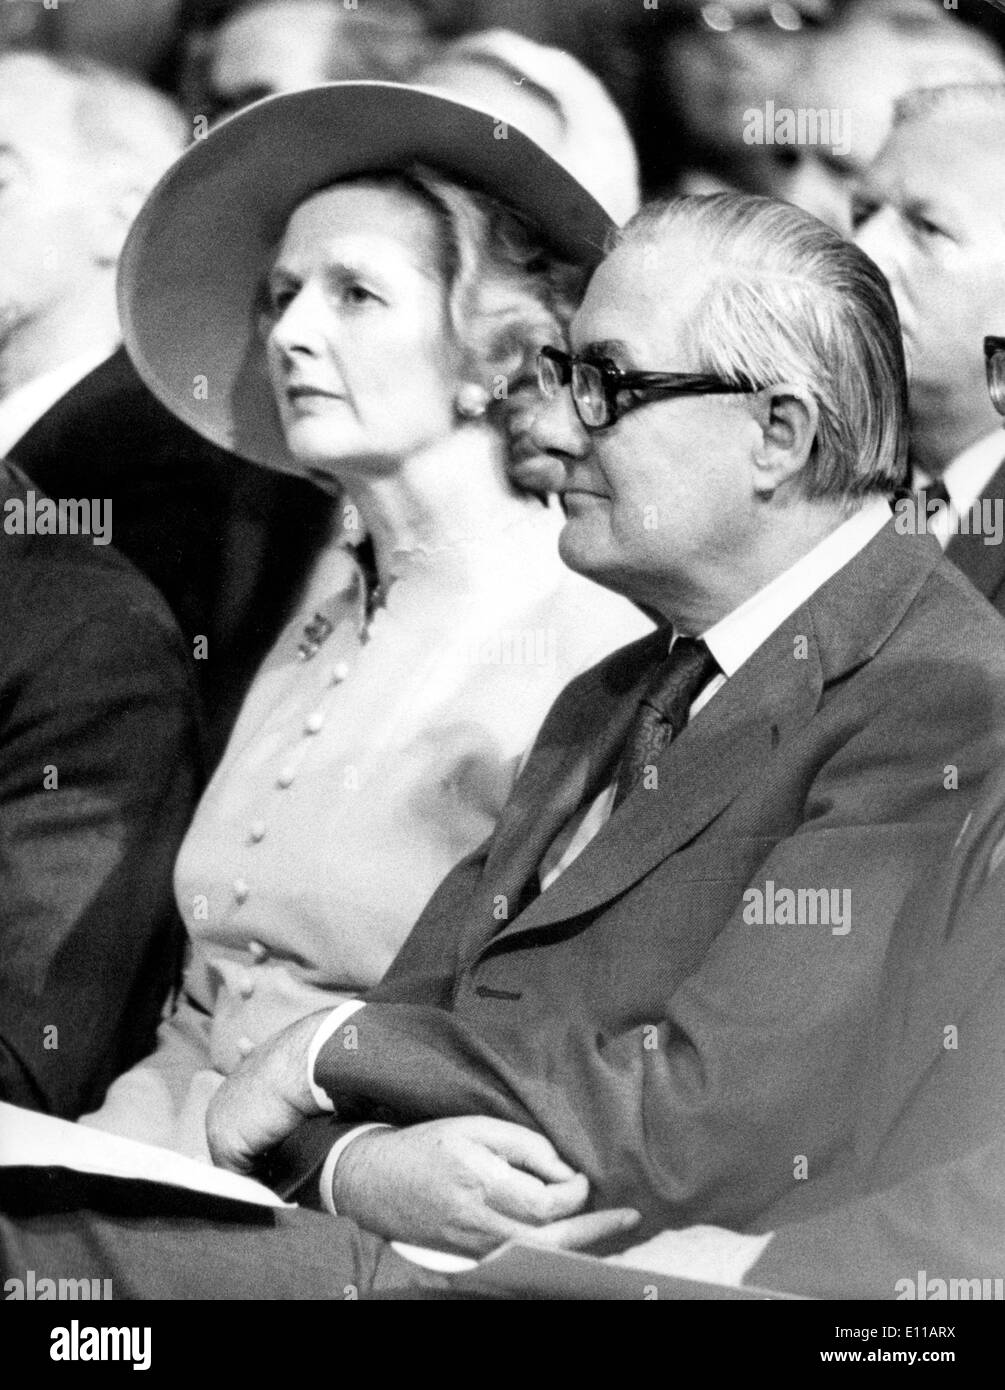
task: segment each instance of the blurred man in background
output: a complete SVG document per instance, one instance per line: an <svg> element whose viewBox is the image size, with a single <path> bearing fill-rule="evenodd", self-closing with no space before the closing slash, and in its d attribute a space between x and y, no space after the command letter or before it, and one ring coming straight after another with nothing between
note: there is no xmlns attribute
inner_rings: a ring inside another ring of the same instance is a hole
<svg viewBox="0 0 1005 1390"><path fill-rule="evenodd" d="M368 0L361 6L348 8L336 0L250 0L232 7L219 23L194 27L185 45L181 83L184 106L194 114L219 119L266 95L329 81L359 79L402 80L426 42L426 30L420 6L413 0Z"/></svg>
<svg viewBox="0 0 1005 1390"><path fill-rule="evenodd" d="M877 152L889 128L895 98L912 88L961 80L996 80L1002 71L1000 53L989 32L960 21L990 8L962 0L962 9L947 10L938 0L728 0L714 4L675 0L662 23L665 34L652 70L652 86L640 133L648 182L652 187L674 184L687 193L731 188L785 198L847 232L850 181ZM838 117L836 130L814 122L809 139L772 129L785 115L820 111ZM761 113L768 131L752 139L751 113ZM1005 16L990 12L1000 28L1005 28Z"/></svg>
<svg viewBox="0 0 1005 1390"><path fill-rule="evenodd" d="M113 542L159 589L183 629L210 719L213 755L220 751L240 699L296 596L328 519L312 487L293 479L276 479L212 447L178 422L146 389L121 347L115 296L117 260L132 221L150 188L185 145L185 124L174 106L143 83L87 61L13 51L0 56L0 456L11 456L40 488L54 498L103 497L113 502Z"/></svg>
<svg viewBox="0 0 1005 1390"><path fill-rule="evenodd" d="M1005 613L1005 546L1000 529L1005 496L1005 441L986 387L982 339L1005 323L1005 84L944 88L908 97L900 104L893 134L858 190L855 202L856 240L887 274L898 306L910 372L911 451L914 486L945 503L933 514L932 527L948 554L996 606Z"/></svg>

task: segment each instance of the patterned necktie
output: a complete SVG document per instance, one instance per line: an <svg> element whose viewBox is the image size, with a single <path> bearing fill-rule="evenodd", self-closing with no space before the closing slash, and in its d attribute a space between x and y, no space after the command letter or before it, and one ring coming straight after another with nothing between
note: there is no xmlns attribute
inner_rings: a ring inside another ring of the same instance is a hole
<svg viewBox="0 0 1005 1390"><path fill-rule="evenodd" d="M647 766L654 764L672 739L677 736L687 723L690 706L700 692L719 671L718 664L703 640L679 636L669 654L657 668L641 700L627 739L618 775L614 806L615 811L642 777Z"/></svg>

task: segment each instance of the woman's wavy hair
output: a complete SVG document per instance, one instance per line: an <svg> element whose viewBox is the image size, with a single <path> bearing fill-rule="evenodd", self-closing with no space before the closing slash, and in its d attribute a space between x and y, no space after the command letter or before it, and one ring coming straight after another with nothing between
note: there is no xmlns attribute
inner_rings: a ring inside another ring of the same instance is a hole
<svg viewBox="0 0 1005 1390"><path fill-rule="evenodd" d="M339 183L366 183L398 188L414 195L435 213L441 232L441 272L446 289L449 320L462 354L462 377L483 386L489 397L487 419L508 440L508 423L520 395L536 382L537 351L545 344L564 345L568 325L584 293L587 272L548 251L523 218L490 195L463 187L435 170L416 164L405 170L357 174Z"/></svg>

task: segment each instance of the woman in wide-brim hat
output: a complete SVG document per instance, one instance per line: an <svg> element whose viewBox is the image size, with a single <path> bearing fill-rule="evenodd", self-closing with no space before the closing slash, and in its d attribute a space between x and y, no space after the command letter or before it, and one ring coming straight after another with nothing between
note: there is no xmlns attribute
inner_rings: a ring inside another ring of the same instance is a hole
<svg viewBox="0 0 1005 1390"><path fill-rule="evenodd" d="M509 390L531 373L538 346L556 340L612 224L598 202L531 141L479 109L421 89L376 83L340 83L267 99L220 126L171 169L141 214L122 258L121 307L127 345L146 382L172 410L210 439L263 465L303 474L341 499L342 530L319 560L301 608L257 676L178 859L175 889L192 944L182 995L151 1057L115 1082L92 1124L205 1156L204 1107L218 1083L256 1044L299 1016L359 993L380 979L439 880L491 832L525 753L556 694L573 675L648 628L632 606L566 570L557 556L561 512L513 484L507 471L506 418Z"/></svg>

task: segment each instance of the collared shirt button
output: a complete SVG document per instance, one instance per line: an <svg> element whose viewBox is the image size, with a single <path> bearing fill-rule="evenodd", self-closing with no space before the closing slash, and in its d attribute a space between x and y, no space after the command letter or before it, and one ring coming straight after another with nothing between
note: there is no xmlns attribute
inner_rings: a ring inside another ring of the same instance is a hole
<svg viewBox="0 0 1005 1390"><path fill-rule="evenodd" d="M246 973L239 978L238 987L238 992L242 998L247 999L253 995L255 988L255 983L254 979L250 973Z"/></svg>
<svg viewBox="0 0 1005 1390"><path fill-rule="evenodd" d="M249 895L249 887L246 881L239 878L234 881L233 886L233 891L234 897L238 904L243 904L247 899Z"/></svg>
<svg viewBox="0 0 1005 1390"><path fill-rule="evenodd" d="M329 677L329 681L331 685L337 685L345 681L349 674L349 668L347 663L343 661L339 661L330 668Z"/></svg>
<svg viewBox="0 0 1005 1390"><path fill-rule="evenodd" d="M254 961L258 963L264 962L267 958L269 953L267 948L262 942L255 940L251 940L248 944L248 950Z"/></svg>
<svg viewBox="0 0 1005 1390"><path fill-rule="evenodd" d="M236 1046L242 1057L247 1057L254 1049L256 1045L248 1036L242 1036L237 1042Z"/></svg>
<svg viewBox="0 0 1005 1390"><path fill-rule="evenodd" d="M262 841L266 834L266 823L262 820L256 820L250 827L249 833L251 841L256 844Z"/></svg>
<svg viewBox="0 0 1005 1390"><path fill-rule="evenodd" d="M320 732L324 725L325 721L325 716L323 710L314 710L306 721L304 730L306 735L315 735Z"/></svg>
<svg viewBox="0 0 1005 1390"><path fill-rule="evenodd" d="M286 765L280 772L277 780L279 788L287 789L292 785L295 779L295 768L291 765Z"/></svg>

